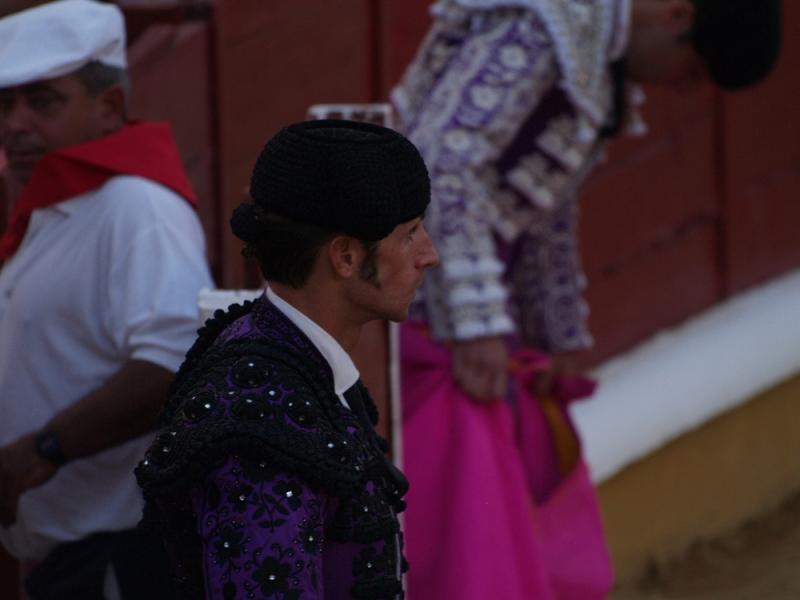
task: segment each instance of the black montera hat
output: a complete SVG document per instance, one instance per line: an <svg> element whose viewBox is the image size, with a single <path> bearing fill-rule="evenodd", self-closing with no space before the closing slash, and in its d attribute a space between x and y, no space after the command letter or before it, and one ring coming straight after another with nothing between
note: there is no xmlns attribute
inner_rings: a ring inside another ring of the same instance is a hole
<svg viewBox="0 0 800 600"><path fill-rule="evenodd" d="M693 36L694 45L706 64L711 77L721 88L738 89L757 83L769 73L777 59L780 47L780 0L694 0L697 11Z"/></svg>
<svg viewBox="0 0 800 600"><path fill-rule="evenodd" d="M256 205L267 213L314 224L364 240L372 241L384 238L399 224L423 215L430 199L430 182L424 162L415 146L399 133L381 126L344 120L314 120L289 125L269 140L256 161L251 178L250 193Z"/></svg>

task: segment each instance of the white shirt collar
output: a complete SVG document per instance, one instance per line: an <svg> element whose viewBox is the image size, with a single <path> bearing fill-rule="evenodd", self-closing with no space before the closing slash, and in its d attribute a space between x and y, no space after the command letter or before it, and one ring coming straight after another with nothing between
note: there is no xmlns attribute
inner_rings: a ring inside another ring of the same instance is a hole
<svg viewBox="0 0 800 600"><path fill-rule="evenodd" d="M296 326L305 334L319 351L331 367L333 374L335 392L344 406L349 407L342 394L356 383L360 375L350 356L332 336L302 312L281 298L272 290L268 287L266 291L267 299L274 305Z"/></svg>

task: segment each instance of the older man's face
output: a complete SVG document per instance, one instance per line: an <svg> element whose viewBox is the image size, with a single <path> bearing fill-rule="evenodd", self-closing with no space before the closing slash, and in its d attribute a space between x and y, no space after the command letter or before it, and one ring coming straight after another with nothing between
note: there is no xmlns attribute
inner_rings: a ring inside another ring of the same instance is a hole
<svg viewBox="0 0 800 600"><path fill-rule="evenodd" d="M107 109L101 96L91 96L82 81L76 75L67 75L58 78L40 81L16 87L0 89L0 145L5 149L10 173L18 183L23 184L29 179L35 165L47 152L98 138L104 135L104 116Z"/></svg>

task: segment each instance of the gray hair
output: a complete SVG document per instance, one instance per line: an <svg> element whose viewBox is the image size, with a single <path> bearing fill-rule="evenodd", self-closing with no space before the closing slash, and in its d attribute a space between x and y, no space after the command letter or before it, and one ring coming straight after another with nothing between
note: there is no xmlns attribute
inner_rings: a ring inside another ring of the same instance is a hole
<svg viewBox="0 0 800 600"><path fill-rule="evenodd" d="M85 86L88 92L91 96L95 96L113 86L118 86L122 88L125 93L126 99L130 91L130 84L127 72L124 68L110 66L95 60L88 63L76 71L74 73Z"/></svg>

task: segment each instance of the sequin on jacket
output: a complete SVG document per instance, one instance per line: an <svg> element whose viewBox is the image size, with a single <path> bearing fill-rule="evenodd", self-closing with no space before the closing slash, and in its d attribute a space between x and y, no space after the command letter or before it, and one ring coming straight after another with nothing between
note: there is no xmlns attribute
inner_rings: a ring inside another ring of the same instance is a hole
<svg viewBox="0 0 800 600"><path fill-rule="evenodd" d="M135 473L145 495L144 525L160 531L170 552L181 597L220 599L256 598L288 600L294 599L351 598L376 600L402 598L401 573L405 568L397 512L402 511L407 482L385 457L386 444L373 430L378 414L362 383L354 390L361 399L346 409L335 395L330 367L311 341L264 297L217 314L203 329L176 377L158 436Z"/></svg>

